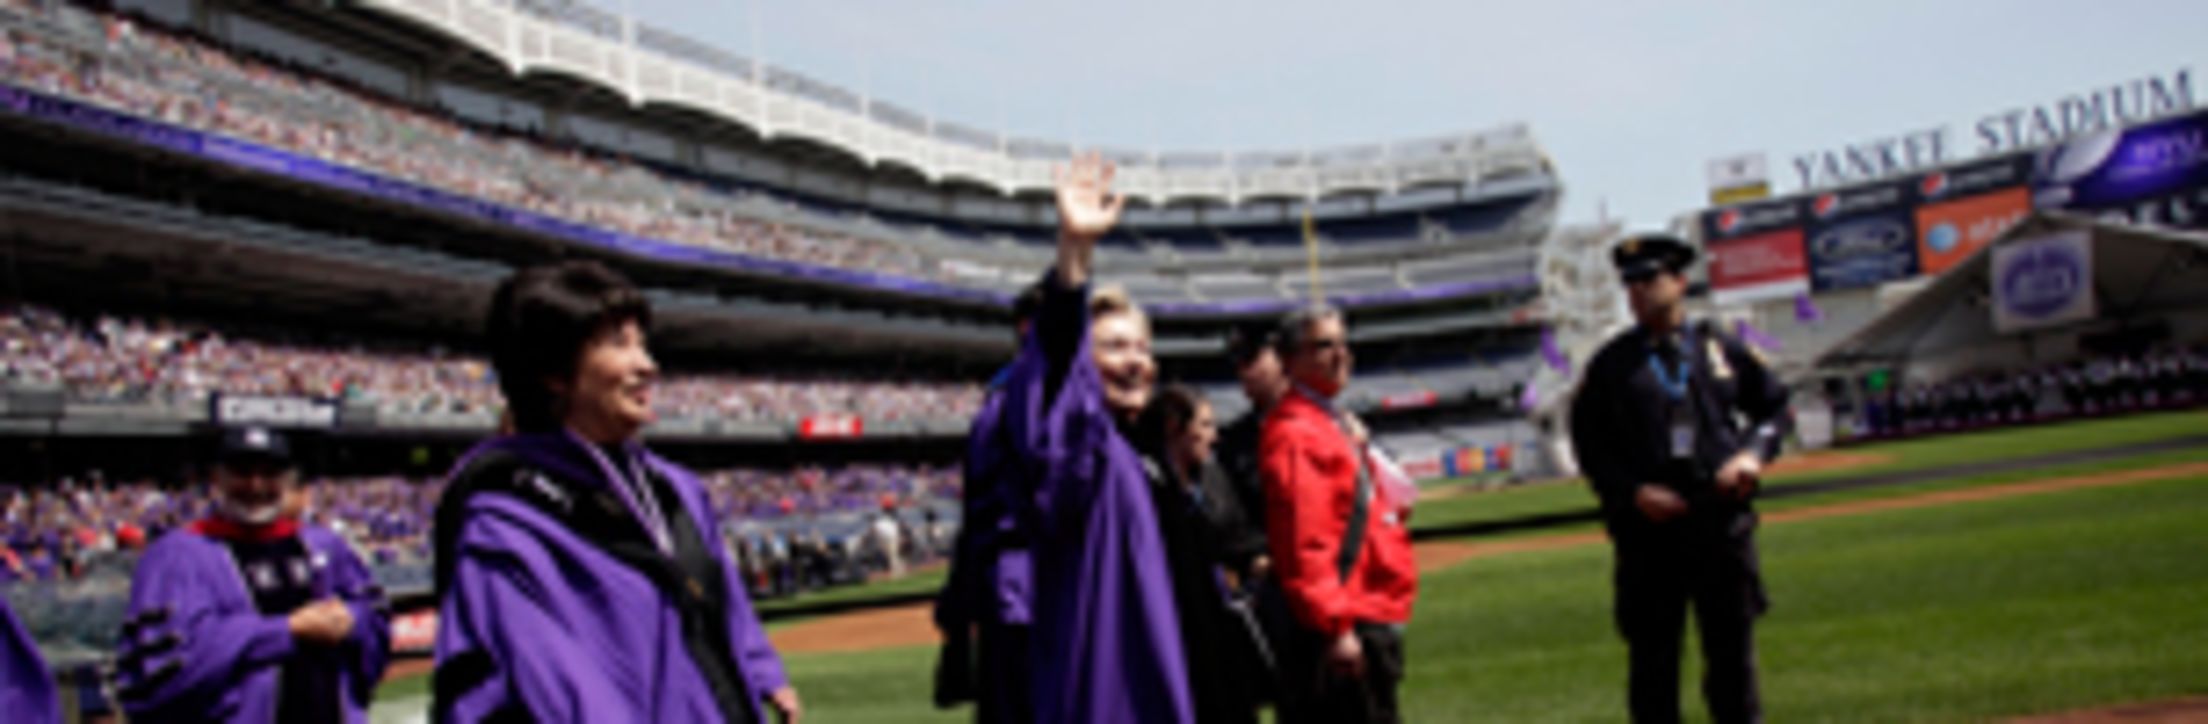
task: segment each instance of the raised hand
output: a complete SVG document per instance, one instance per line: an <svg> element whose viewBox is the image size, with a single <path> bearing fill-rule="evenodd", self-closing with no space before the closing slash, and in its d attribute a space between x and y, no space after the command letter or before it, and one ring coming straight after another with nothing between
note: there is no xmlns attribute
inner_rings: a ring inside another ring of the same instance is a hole
<svg viewBox="0 0 2208 724"><path fill-rule="evenodd" d="M1097 239L1108 233L1118 220L1124 206L1125 196L1114 193L1111 187L1117 166L1105 160L1096 151L1074 157L1069 164L1056 167L1054 173L1061 236L1093 243Z"/></svg>
<svg viewBox="0 0 2208 724"><path fill-rule="evenodd" d="M1113 192L1111 186L1116 167L1094 152L1074 157L1069 164L1054 168L1054 174L1060 229L1058 270L1061 281L1071 287L1086 283L1095 243L1115 226L1124 207L1125 196Z"/></svg>

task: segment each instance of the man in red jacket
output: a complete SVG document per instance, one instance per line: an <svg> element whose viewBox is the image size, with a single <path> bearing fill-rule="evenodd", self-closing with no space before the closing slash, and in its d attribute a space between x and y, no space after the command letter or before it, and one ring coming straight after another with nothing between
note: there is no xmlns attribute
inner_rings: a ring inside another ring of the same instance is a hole
<svg viewBox="0 0 2208 724"><path fill-rule="evenodd" d="M1402 626L1409 620L1416 591L1416 572L1403 516L1411 501L1393 499L1374 479L1375 467L1365 442L1333 400L1348 384L1352 363L1343 317L1336 309L1320 305L1294 312L1282 324L1274 342L1294 388L1267 416L1261 440L1261 469L1266 488L1268 538L1281 591L1308 641L1286 642L1281 661L1283 700L1279 709L1281 722L1399 722L1395 691L1403 676Z"/></svg>

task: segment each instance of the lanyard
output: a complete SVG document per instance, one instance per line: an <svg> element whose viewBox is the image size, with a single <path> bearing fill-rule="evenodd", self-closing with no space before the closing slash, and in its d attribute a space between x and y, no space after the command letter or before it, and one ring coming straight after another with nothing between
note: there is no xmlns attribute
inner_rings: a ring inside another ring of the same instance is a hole
<svg viewBox="0 0 2208 724"><path fill-rule="evenodd" d="M626 477L597 447L576 436L575 441L600 464L602 473L606 474L613 488L626 499L635 514L663 553L672 553L672 538L667 519L657 497L650 489L650 482L637 455L624 449L623 454L628 469Z"/></svg>
<svg viewBox="0 0 2208 724"><path fill-rule="evenodd" d="M1686 398L1691 377L1691 363L1695 340L1691 333L1684 333L1680 337L1681 346L1677 364L1667 369L1656 349L1651 349L1648 356L1648 365L1659 385L1671 401L1680 402Z"/></svg>
<svg viewBox="0 0 2208 724"><path fill-rule="evenodd" d="M1683 353L1675 369L1666 369L1657 353L1651 352L1648 359L1649 367L1668 398L1674 402L1681 401L1685 398L1690 377L1688 361Z"/></svg>

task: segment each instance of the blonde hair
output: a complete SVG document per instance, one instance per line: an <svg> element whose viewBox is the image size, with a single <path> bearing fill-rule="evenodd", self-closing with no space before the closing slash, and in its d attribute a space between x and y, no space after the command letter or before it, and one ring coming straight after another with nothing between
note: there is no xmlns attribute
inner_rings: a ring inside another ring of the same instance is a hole
<svg viewBox="0 0 2208 724"><path fill-rule="evenodd" d="M1148 317L1123 286L1116 284L1100 285L1092 291L1088 305L1089 316L1092 320L1113 314L1130 313L1140 317L1147 325Z"/></svg>

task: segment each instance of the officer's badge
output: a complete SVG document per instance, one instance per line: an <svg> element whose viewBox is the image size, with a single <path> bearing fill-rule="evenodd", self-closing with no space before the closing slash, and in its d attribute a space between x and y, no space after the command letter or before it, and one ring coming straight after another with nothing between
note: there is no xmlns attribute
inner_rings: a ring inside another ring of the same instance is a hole
<svg viewBox="0 0 2208 724"><path fill-rule="evenodd" d="M1623 255L1630 257L1638 254L1640 249L1641 241L1639 237L1630 237L1623 242L1621 249Z"/></svg>
<svg viewBox="0 0 2208 724"><path fill-rule="evenodd" d="M1722 347L1715 338L1706 340L1706 356L1708 360L1710 373L1713 379L1724 380L1733 378L1733 372L1723 353Z"/></svg>

